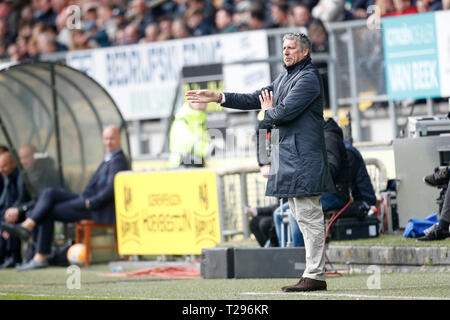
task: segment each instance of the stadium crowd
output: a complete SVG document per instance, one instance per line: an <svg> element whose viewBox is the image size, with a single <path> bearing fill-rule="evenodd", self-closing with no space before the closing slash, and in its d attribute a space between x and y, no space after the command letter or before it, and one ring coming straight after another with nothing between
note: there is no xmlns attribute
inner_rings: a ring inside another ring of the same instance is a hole
<svg viewBox="0 0 450 320"><path fill-rule="evenodd" d="M383 16L388 16L450 9L450 0L267 0L176 0L172 1L120 0L0 0L0 60L20 61L37 59L40 54L103 47L133 44L231 32L284 27L300 27L301 31L309 35L313 43L317 43L312 52L322 52L327 50L326 42L322 40L327 35L323 23L367 18L369 12ZM379 10L368 9L372 5L377 5Z"/></svg>

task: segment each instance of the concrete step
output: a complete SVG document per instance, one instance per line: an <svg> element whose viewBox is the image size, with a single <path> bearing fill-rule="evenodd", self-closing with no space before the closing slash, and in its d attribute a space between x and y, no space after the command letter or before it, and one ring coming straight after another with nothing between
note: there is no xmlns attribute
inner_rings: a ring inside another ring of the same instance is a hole
<svg viewBox="0 0 450 320"><path fill-rule="evenodd" d="M330 245L327 249L327 254L328 258L331 263L348 264L377 265L387 265L424 266L450 266L450 247L446 246L438 247L400 247L378 246L354 246Z"/></svg>

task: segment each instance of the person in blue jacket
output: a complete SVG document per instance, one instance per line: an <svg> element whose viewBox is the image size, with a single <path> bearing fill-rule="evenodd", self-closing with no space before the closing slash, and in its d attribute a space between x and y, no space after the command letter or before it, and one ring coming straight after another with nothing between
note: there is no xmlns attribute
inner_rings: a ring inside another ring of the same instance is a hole
<svg viewBox="0 0 450 320"><path fill-rule="evenodd" d="M290 33L283 36L283 60L286 71L281 73L270 85L250 94L223 92L218 93L210 90L193 90L186 92L187 100L195 102L218 102L225 107L244 110L264 109L264 117L261 123L263 127L271 129L271 134L277 137L272 148L270 172L265 195L281 198L288 198L290 208L302 230L305 242L306 260L305 271L297 284L283 287L284 292L326 290L327 286L325 279L325 238L324 217L319 197L324 194L335 193L335 188L329 170L325 145L323 125L324 90L318 70L311 62L311 42L306 35L299 33Z"/></svg>
<svg viewBox="0 0 450 320"><path fill-rule="evenodd" d="M32 231L35 232L34 238L36 243L36 253L32 259L15 269L19 271L31 270L48 266L47 257L50 252L54 228L54 221L74 222L86 219L94 220L97 224L115 224L114 179L116 174L129 168L128 162L121 148L120 130L115 126L110 125L103 130L103 141L106 151L105 158L89 181L83 193L80 195L56 188L48 188L44 190L32 210L28 211L26 220L20 224L13 224L3 223L3 229L27 241L32 235Z"/></svg>

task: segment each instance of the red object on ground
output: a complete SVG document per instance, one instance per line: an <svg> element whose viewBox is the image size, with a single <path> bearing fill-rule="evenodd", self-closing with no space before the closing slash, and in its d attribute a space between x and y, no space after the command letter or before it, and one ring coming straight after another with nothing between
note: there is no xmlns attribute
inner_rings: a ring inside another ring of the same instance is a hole
<svg viewBox="0 0 450 320"><path fill-rule="evenodd" d="M149 268L137 270L132 272L114 273L105 273L99 274L100 276L113 277L125 277L146 276L150 276L162 278L193 278L200 277L200 268L184 267L179 267L163 267Z"/></svg>

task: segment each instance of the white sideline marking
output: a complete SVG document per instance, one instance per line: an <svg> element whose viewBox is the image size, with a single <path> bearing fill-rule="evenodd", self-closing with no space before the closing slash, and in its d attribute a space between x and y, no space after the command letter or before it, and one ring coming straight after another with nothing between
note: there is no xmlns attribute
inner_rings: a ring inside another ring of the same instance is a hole
<svg viewBox="0 0 450 320"><path fill-rule="evenodd" d="M5 296L13 294L17 294L25 296L38 297L51 297L66 298L81 299L79 298L92 299L98 299L103 297L82 295L62 295L40 294L27 293L7 292L0 292L0 296ZM115 299L119 299L124 298L122 299L139 300L162 300L157 298L137 297L122 297L114 298ZM113 298L104 297L103 298L108 300Z"/></svg>
<svg viewBox="0 0 450 320"><path fill-rule="evenodd" d="M306 292L247 292L242 292L241 295L299 295L306 296L329 297L345 297L352 298L385 299L396 299L419 300L450 300L450 298L436 297L426 297L410 296L412 297L406 296L394 296L372 295L356 294L334 293L328 293Z"/></svg>

